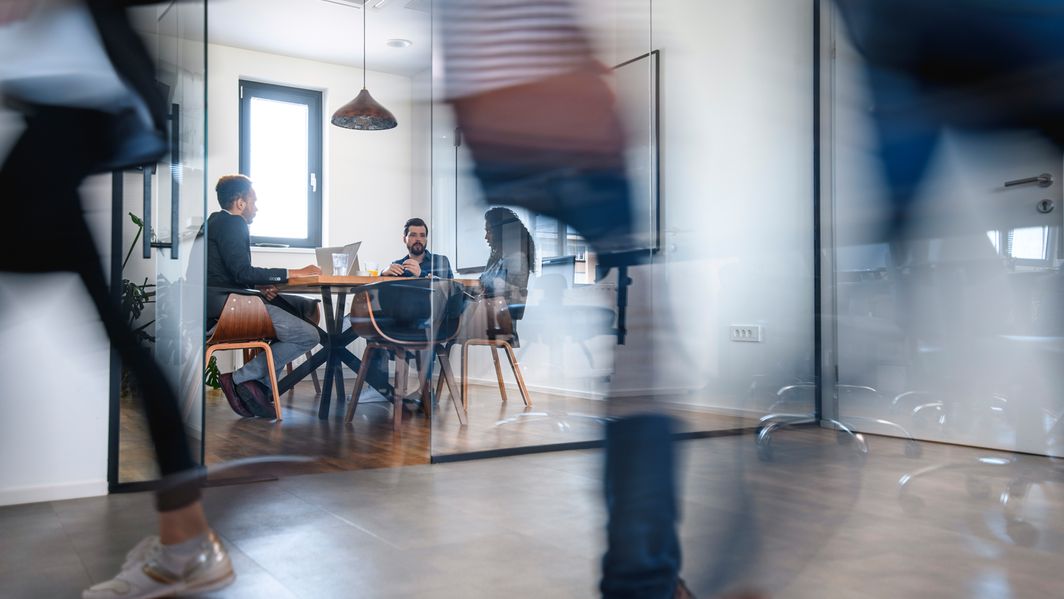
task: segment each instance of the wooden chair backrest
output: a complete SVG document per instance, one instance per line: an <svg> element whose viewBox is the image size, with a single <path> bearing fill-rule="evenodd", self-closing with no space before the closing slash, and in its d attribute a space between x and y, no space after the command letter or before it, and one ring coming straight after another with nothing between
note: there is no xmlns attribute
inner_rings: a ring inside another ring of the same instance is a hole
<svg viewBox="0 0 1064 599"><path fill-rule="evenodd" d="M373 307L373 298L370 291L360 291L354 296L350 313L352 317L352 327L360 337L372 341L383 342L400 346L413 347L426 346L425 342L406 341L392 338L381 328L374 314ZM455 331L449 338L434 339L434 344L444 343L451 341L457 333L457 327ZM429 348L434 345L430 343Z"/></svg>
<svg viewBox="0 0 1064 599"><path fill-rule="evenodd" d="M352 301L351 312L352 318L352 327L360 337L370 340L386 339L386 337L377 324L374 318L372 306L372 299L371 294L367 291L359 291L354 297Z"/></svg>
<svg viewBox="0 0 1064 599"><path fill-rule="evenodd" d="M514 333L514 322L506 299L502 297L480 297L473 306L468 306L463 315L463 319L472 319L473 323L465 323L458 330L464 331L463 335L469 335L469 339L491 339L512 337Z"/></svg>
<svg viewBox="0 0 1064 599"><path fill-rule="evenodd" d="M265 305L259 296L231 293L228 297L213 333L207 343L208 345L226 342L236 342L271 339L276 338L276 333Z"/></svg>
<svg viewBox="0 0 1064 599"><path fill-rule="evenodd" d="M512 336L514 333L514 324L510 310L506 299L502 297L483 298L487 302L488 316L488 328L494 335L501 336Z"/></svg>

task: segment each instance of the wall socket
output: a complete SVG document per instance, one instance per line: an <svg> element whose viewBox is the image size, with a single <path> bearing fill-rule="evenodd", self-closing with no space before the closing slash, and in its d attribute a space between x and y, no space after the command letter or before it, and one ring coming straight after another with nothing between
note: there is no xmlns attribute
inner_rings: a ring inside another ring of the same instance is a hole
<svg viewBox="0 0 1064 599"><path fill-rule="evenodd" d="M763 342L762 326L758 325L730 325L729 330L730 340L738 342Z"/></svg>

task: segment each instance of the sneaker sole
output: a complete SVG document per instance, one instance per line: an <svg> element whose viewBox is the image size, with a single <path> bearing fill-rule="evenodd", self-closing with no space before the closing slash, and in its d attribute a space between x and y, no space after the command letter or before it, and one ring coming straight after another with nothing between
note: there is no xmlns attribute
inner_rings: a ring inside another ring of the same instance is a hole
<svg viewBox="0 0 1064 599"><path fill-rule="evenodd" d="M182 589L176 592L171 596L178 597L203 593L216 590L227 587L235 581L236 577L235 571L231 570L220 578L213 580L186 586Z"/></svg>
<svg viewBox="0 0 1064 599"><path fill-rule="evenodd" d="M180 597L192 595L197 595L201 593L217 590L228 586L234 582L236 578L235 572L231 569L219 578L199 583L181 586L176 586L168 588L162 588L153 593L145 595L140 595L138 599L160 599L170 597Z"/></svg>

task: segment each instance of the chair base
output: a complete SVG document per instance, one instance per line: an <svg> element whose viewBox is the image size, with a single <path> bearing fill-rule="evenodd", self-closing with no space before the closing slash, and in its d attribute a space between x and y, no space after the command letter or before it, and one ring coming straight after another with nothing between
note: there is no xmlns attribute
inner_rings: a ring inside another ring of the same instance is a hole
<svg viewBox="0 0 1064 599"><path fill-rule="evenodd" d="M260 349L265 353L266 357L274 403L276 420L280 421L283 420L276 376L275 367L272 351L267 343L260 341L251 341L247 342L239 342L219 343L208 346L205 355L205 364L209 364L212 356L216 351L233 350Z"/></svg>
<svg viewBox="0 0 1064 599"><path fill-rule="evenodd" d="M371 358L376 351L395 351L397 356L395 382L393 386L393 430L397 430L401 427L405 380L407 375L407 368L406 352L413 351L417 360L419 384L424 408L427 414L431 415L431 400L427 397L429 384L427 376L427 367L421 363L420 351L430 351L431 348L413 348L404 346L400 347L384 343L370 342L363 353L362 360L356 380L351 399L347 407L344 419L344 423L351 423L364 385L368 374ZM446 382L451 394L451 400L462 426L467 424L465 412L459 406L457 389L450 364L442 344L431 349L441 365L440 385Z"/></svg>
<svg viewBox="0 0 1064 599"><path fill-rule="evenodd" d="M502 401L507 401L506 390L499 358L497 352L499 348L504 349L521 393L525 406L532 406L531 398L526 385L517 359L510 343L503 339L471 339L461 343L462 349L462 399L463 411L468 412L468 351L470 346L491 346L493 359Z"/></svg>

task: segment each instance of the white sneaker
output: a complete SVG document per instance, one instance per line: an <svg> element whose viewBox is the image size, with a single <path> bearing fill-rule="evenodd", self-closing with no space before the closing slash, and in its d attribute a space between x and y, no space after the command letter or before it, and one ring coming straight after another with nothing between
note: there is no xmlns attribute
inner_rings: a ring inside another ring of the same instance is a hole
<svg viewBox="0 0 1064 599"><path fill-rule="evenodd" d="M235 575L228 555L220 541L213 531L209 531L207 538L179 572L172 571L164 565L162 560L164 548L157 537L147 537L129 552L121 570L115 578L93 586L83 592L82 599L147 599L205 592L223 588L235 581Z"/></svg>

